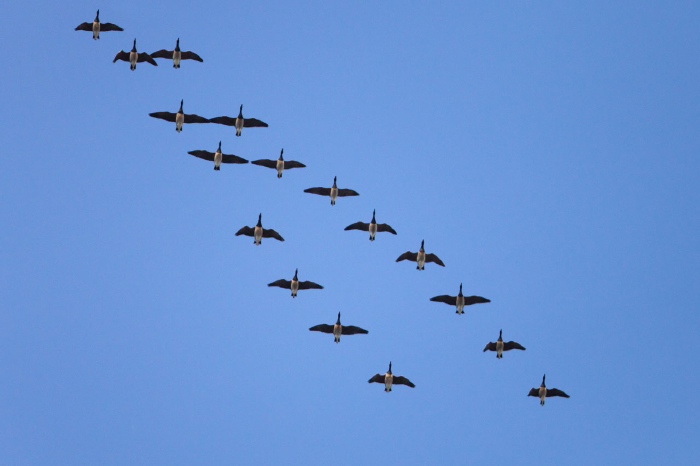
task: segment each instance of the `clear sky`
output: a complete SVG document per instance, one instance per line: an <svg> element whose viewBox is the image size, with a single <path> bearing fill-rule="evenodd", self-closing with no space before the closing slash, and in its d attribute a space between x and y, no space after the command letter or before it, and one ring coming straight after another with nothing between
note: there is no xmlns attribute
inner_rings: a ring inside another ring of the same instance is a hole
<svg viewBox="0 0 700 466"><path fill-rule="evenodd" d="M700 55L698 2L562 1L328 2L51 2L30 0L5 4L0 20L3 62L0 78L3 144L0 171L0 464L485 464L694 464L698 459L699 366L693 345L698 333ZM175 111L183 98L185 111L208 117L243 114L268 122L269 128L244 129L239 139L232 127L193 123L177 134L174 124L148 117L148 112ZM215 149L220 140L225 151L251 160L284 156L308 165L276 178L274 170L251 165L224 165L220 171L187 151ZM136 38L138 51L170 50L179 36L182 49L196 51L205 62L185 61L178 70L160 58L157 66L110 61ZM492 299L457 316L451 306L428 301L433 295L456 294L461 282L465 292ZM334 322L339 311L343 322L370 330L333 343L333 336L309 331L309 326ZM298 298L265 284L292 276L297 267L301 279L321 283L323 290L300 291ZM390 393L366 381L389 364L417 387L398 386ZM417 250L422 239L447 267L394 262L402 252ZM335 175L339 185L361 193L330 206L329 199L302 192L307 187L330 186ZM371 220L372 209L399 234L379 233L372 243L365 232L342 230L351 223ZM90 33L72 30L92 18L99 7L102 20L125 28L93 41ZM286 242L233 236L243 225L254 225L261 212L264 226L278 231ZM507 352L501 360L482 350L500 331L528 349ZM526 395L547 373L547 386L565 390L572 398L548 398L545 407Z"/></svg>

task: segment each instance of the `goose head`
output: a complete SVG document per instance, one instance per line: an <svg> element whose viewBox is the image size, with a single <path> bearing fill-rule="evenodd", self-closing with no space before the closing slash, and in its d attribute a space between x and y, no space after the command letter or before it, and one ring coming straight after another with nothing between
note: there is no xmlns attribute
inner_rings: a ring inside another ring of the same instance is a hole
<svg viewBox="0 0 700 466"><path fill-rule="evenodd" d="M333 187L337 187L337 176L334 176L334 178Z"/></svg>
<svg viewBox="0 0 700 466"><path fill-rule="evenodd" d="M387 374L392 374L392 364L391 361L389 364L389 368L387 372Z"/></svg>
<svg viewBox="0 0 700 466"><path fill-rule="evenodd" d="M498 340L501 341L502 341L502 330L503 329L499 330L499 336Z"/></svg>
<svg viewBox="0 0 700 466"><path fill-rule="evenodd" d="M373 210L373 214L372 218L371 223L376 223L375 216L376 210L377 209Z"/></svg>
<svg viewBox="0 0 700 466"><path fill-rule="evenodd" d="M183 113L183 109L184 99L181 99L181 101L178 113Z"/></svg>
<svg viewBox="0 0 700 466"><path fill-rule="evenodd" d="M293 279L294 280L298 280L298 269L295 269L295 273Z"/></svg>
<svg viewBox="0 0 700 466"><path fill-rule="evenodd" d="M422 239L421 244L420 250L424 251L424 239L423 241Z"/></svg>
<svg viewBox="0 0 700 466"><path fill-rule="evenodd" d="M96 16L94 22L98 22L99 24L99 8L96 13Z"/></svg>
<svg viewBox="0 0 700 466"><path fill-rule="evenodd" d="M279 160L284 160L283 157L283 151L285 150L281 149L280 156L279 155Z"/></svg>
<svg viewBox="0 0 700 466"><path fill-rule="evenodd" d="M336 324L340 325L340 313L339 311Z"/></svg>
<svg viewBox="0 0 700 466"><path fill-rule="evenodd" d="M219 141L217 152L221 152L221 141Z"/></svg>
<svg viewBox="0 0 700 466"><path fill-rule="evenodd" d="M179 38L177 38L176 43L176 45L175 50L178 51L180 50L179 43Z"/></svg>
<svg viewBox="0 0 700 466"><path fill-rule="evenodd" d="M543 377L542 383L541 385L542 387L546 387L545 380L546 374L544 374Z"/></svg>
<svg viewBox="0 0 700 466"><path fill-rule="evenodd" d="M462 287L462 283L460 283L460 286L458 296L463 296Z"/></svg>
<svg viewBox="0 0 700 466"><path fill-rule="evenodd" d="M258 219L257 225L255 226L262 227L261 219L261 215L262 215L260 212Z"/></svg>
<svg viewBox="0 0 700 466"><path fill-rule="evenodd" d="M238 117L241 118L242 118L242 109L243 105L241 104L239 108L239 113Z"/></svg>

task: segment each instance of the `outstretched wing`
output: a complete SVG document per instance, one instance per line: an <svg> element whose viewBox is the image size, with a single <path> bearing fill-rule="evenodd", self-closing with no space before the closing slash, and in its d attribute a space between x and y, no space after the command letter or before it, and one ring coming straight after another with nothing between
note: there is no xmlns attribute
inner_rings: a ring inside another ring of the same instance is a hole
<svg viewBox="0 0 700 466"><path fill-rule="evenodd" d="M338 195L339 197L352 196L357 196L360 194L355 191L350 189L338 189Z"/></svg>
<svg viewBox="0 0 700 466"><path fill-rule="evenodd" d="M263 233L262 237L265 238L272 238L276 239L280 241L284 241L284 238L278 233L275 230L271 229L263 229Z"/></svg>
<svg viewBox="0 0 700 466"><path fill-rule="evenodd" d="M377 373L370 379L367 381L370 383L374 382L379 383L385 383L385 374L379 374Z"/></svg>
<svg viewBox="0 0 700 466"><path fill-rule="evenodd" d="M138 53L138 57L137 62L147 62L155 66L158 66L157 62L147 53L145 52L140 52L142 53Z"/></svg>
<svg viewBox="0 0 700 466"><path fill-rule="evenodd" d="M101 32L106 31L123 31L123 28L120 27L112 23L100 23L100 30ZM86 24L88 23L84 23L82 24ZM92 30L92 28L89 29Z"/></svg>
<svg viewBox="0 0 700 466"><path fill-rule="evenodd" d="M184 123L208 123L209 119L200 116L195 114L185 114L184 117Z"/></svg>
<svg viewBox="0 0 700 466"><path fill-rule="evenodd" d="M319 331L325 333L333 333L334 326L333 325L325 324L319 324L308 329L311 331Z"/></svg>
<svg viewBox="0 0 700 466"><path fill-rule="evenodd" d="M539 397L539 388L531 388L531 389L528 394L528 396L532 396Z"/></svg>
<svg viewBox="0 0 700 466"><path fill-rule="evenodd" d="M244 122L243 127L268 127L268 124L260 120L253 118L244 118Z"/></svg>
<svg viewBox="0 0 700 466"><path fill-rule="evenodd" d="M291 289L291 281L283 279L279 279L281 280L278 280L268 284L268 286L274 286L287 289Z"/></svg>
<svg viewBox="0 0 700 466"><path fill-rule="evenodd" d="M123 51L118 52L114 58L113 61L113 63L117 61L118 60L129 61L129 52L126 52L122 50Z"/></svg>
<svg viewBox="0 0 700 466"><path fill-rule="evenodd" d="M309 188L304 190L304 192L309 193L327 196L330 195L331 188L317 187L312 187L314 188Z"/></svg>
<svg viewBox="0 0 700 466"><path fill-rule="evenodd" d="M464 297L465 303L465 305L470 305L478 303L487 303L491 302L489 299L478 296L466 296Z"/></svg>
<svg viewBox="0 0 700 466"><path fill-rule="evenodd" d="M235 233L235 236L244 235L253 237L254 235L254 227L244 226L239 231Z"/></svg>
<svg viewBox="0 0 700 466"><path fill-rule="evenodd" d="M497 351L496 343L494 342L489 342L485 347L483 351L484 352L488 350L489 351Z"/></svg>
<svg viewBox="0 0 700 466"><path fill-rule="evenodd" d="M277 160L263 159L259 159L261 160L256 160L251 162L252 164L269 168L276 169Z"/></svg>
<svg viewBox="0 0 700 466"><path fill-rule="evenodd" d="M191 51L183 51L185 52L181 52L181 59L192 59L201 62L203 62L202 58L198 55L195 53Z"/></svg>
<svg viewBox="0 0 700 466"><path fill-rule="evenodd" d="M172 59L173 57L173 51L171 50L162 49L150 54L152 58L159 58Z"/></svg>
<svg viewBox="0 0 700 466"><path fill-rule="evenodd" d="M406 252L400 255L396 260L396 262L402 261L405 260L416 261L417 259L417 253L406 251Z"/></svg>
<svg viewBox="0 0 700 466"><path fill-rule="evenodd" d="M547 389L546 396L546 397L557 396L561 397L570 398L571 397L564 392L563 391L556 388L550 388L552 389Z"/></svg>
<svg viewBox="0 0 700 466"><path fill-rule="evenodd" d="M196 150L192 151L189 151L188 154L190 154L199 158L204 159L210 161L214 161L214 153L203 150ZM153 116L153 114L150 115Z"/></svg>
<svg viewBox="0 0 700 466"><path fill-rule="evenodd" d="M343 335L364 334L368 334L368 331L358 327L354 326L342 326L341 333Z"/></svg>
<svg viewBox="0 0 700 466"><path fill-rule="evenodd" d="M508 341L510 342L504 342L504 350L510 350L515 349L523 350L527 349L518 343L513 341Z"/></svg>
<svg viewBox="0 0 700 466"><path fill-rule="evenodd" d="M439 302L445 303L451 305L456 305L456 296L444 295L439 295L441 296L437 296L430 298L430 301Z"/></svg>
<svg viewBox="0 0 700 466"><path fill-rule="evenodd" d="M176 115L175 113L167 112L155 112L153 113L149 113L149 116L156 118L162 119L171 122L175 122L176 120Z"/></svg>
<svg viewBox="0 0 700 466"><path fill-rule="evenodd" d="M83 23L82 23L75 28L76 31L80 30L84 31L88 31L92 32L92 22L85 22Z"/></svg>
<svg viewBox="0 0 700 466"><path fill-rule="evenodd" d="M228 163L243 164L248 163L248 160L238 156L231 154L222 154L222 163Z"/></svg>
<svg viewBox="0 0 700 466"><path fill-rule="evenodd" d="M219 117L215 117L208 120L212 123L216 123L225 125L230 126L235 126L235 122L236 118L232 118L227 116L221 116Z"/></svg>
<svg viewBox="0 0 700 466"><path fill-rule="evenodd" d="M395 235L397 234L395 230L390 226L387 224L383 223L381 224L377 224L377 231L380 232L387 232L391 233Z"/></svg>
<svg viewBox="0 0 700 466"><path fill-rule="evenodd" d="M431 254L426 254L426 258L425 261L428 262L433 262L439 265L444 267L445 265L435 254L429 253Z"/></svg>
<svg viewBox="0 0 700 466"><path fill-rule="evenodd" d="M399 384L408 386L414 388L415 386L410 380L405 377L401 376L394 376L392 382L394 384Z"/></svg>
<svg viewBox="0 0 700 466"><path fill-rule="evenodd" d="M323 289L323 286L320 285L316 283L309 281L300 281L299 284L299 289L301 290L314 289Z"/></svg>
<svg viewBox="0 0 700 466"><path fill-rule="evenodd" d="M345 231L352 230L370 231L369 230L369 224L360 221L352 224L344 228Z"/></svg>
<svg viewBox="0 0 700 466"><path fill-rule="evenodd" d="M297 161L289 160L291 161L284 161L284 168L285 170L295 168L302 168L306 167L306 165Z"/></svg>

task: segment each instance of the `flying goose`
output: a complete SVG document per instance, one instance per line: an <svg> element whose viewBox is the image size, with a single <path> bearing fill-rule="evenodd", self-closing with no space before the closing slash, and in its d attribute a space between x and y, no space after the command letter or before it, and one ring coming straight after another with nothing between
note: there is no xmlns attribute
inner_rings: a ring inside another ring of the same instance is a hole
<svg viewBox="0 0 700 466"><path fill-rule="evenodd" d="M360 230L369 232L369 240L374 241L377 232L388 232L397 235L396 231L390 226L384 223L380 224L377 224L375 217L376 210L373 210L373 216L370 222L371 223L357 222L345 227L344 231L353 230Z"/></svg>
<svg viewBox="0 0 700 466"><path fill-rule="evenodd" d="M204 62L203 61L200 56L195 53L191 51L181 51L179 44L179 37L176 42L176 46L174 50L170 50L162 49L151 54L151 58L160 58L173 59L173 68L180 68L180 61L186 59L192 59L200 62Z"/></svg>
<svg viewBox="0 0 700 466"><path fill-rule="evenodd" d="M176 123L176 131L181 133L183 123L209 123L208 119L195 114L184 114L183 109L184 98L180 104L179 110L175 113L167 112L159 112L149 113L149 116Z"/></svg>
<svg viewBox="0 0 700 466"><path fill-rule="evenodd" d="M93 22L86 22L82 23L75 28L76 31L80 30L85 31L92 31L94 40L98 39L101 31L105 32L110 31L124 31L121 27L111 23L101 23L99 20L99 10L98 8L95 18Z"/></svg>
<svg viewBox="0 0 700 466"><path fill-rule="evenodd" d="M241 136L241 132L243 127L268 127L268 124L257 119L253 118L243 118L242 111L243 105L240 105L238 117L234 118L226 116L222 116L213 118L208 121L213 123L217 123L229 126L235 126L236 130L236 136Z"/></svg>
<svg viewBox="0 0 700 466"><path fill-rule="evenodd" d="M507 351L513 349L525 350L526 348L516 342L512 341L504 342L502 338L502 330L500 330L498 340L495 342L489 342L485 347L483 351L484 352L488 350L491 351L496 351L497 353L496 358L502 358L502 352Z"/></svg>
<svg viewBox="0 0 700 466"><path fill-rule="evenodd" d="M243 164L248 163L248 160L232 154L223 154L221 150L221 140L215 153L204 150L199 150L189 151L188 154L192 155L205 160L214 161L214 170L220 170L221 163L226 163Z"/></svg>
<svg viewBox="0 0 700 466"><path fill-rule="evenodd" d="M441 266L445 266L443 262L434 254L426 254L424 247L424 240L422 240L420 249L417 253L407 251L399 256L396 260L396 262L407 260L417 262L417 270L424 270L424 264L427 262L433 262Z"/></svg>
<svg viewBox="0 0 700 466"><path fill-rule="evenodd" d="M310 331L317 331L325 333L332 333L334 336L335 343L339 343L341 335L368 334L368 331L358 327L354 326L345 326L341 325L340 320L340 313L339 311L338 316L336 323L332 325L328 324L320 324L313 327L309 328Z"/></svg>
<svg viewBox="0 0 700 466"><path fill-rule="evenodd" d="M243 235L254 237L254 244L260 245L262 238L272 238L276 239L280 241L284 241L283 237L273 229L263 229L261 221L261 214L259 214L258 222L254 227L244 226L239 231L235 233L236 236Z"/></svg>
<svg viewBox="0 0 700 466"><path fill-rule="evenodd" d="M113 61L114 64L117 60L121 60L130 62L130 69L133 71L136 67L136 63L143 62L145 61L155 66L159 66L147 52L138 53L136 49L136 39L134 39L133 46L130 52L121 51L117 53Z"/></svg>
<svg viewBox="0 0 700 466"><path fill-rule="evenodd" d="M464 306L479 303L487 303L491 302L490 300L479 296L464 296L462 292L462 284L460 284L459 292L457 296L443 295L437 296L430 298L430 301L446 303L447 304L456 306L456 313L463 314L463 310Z"/></svg>
<svg viewBox="0 0 700 466"><path fill-rule="evenodd" d="M295 274L291 281L283 279L278 280L274 282L268 284L268 286L274 286L291 290L291 295L294 299L296 297L298 290L317 289L323 289L323 286L313 282L309 281L298 281L298 269L296 269Z"/></svg>
<svg viewBox="0 0 700 466"><path fill-rule="evenodd" d="M337 186L337 177L334 178L333 186L329 188L321 187L316 187L305 189L304 192L326 196L330 196L331 200L331 205L335 205L336 199L338 197L353 196L357 196L360 194L355 191L350 189L339 189Z"/></svg>
<svg viewBox="0 0 700 466"><path fill-rule="evenodd" d="M263 159L256 160L251 162L252 164L265 167L272 168L277 170L277 177L280 178L282 177L283 170L287 169L298 168L302 168L307 166L297 161L289 160L285 161L283 158L283 149L282 149L279 157L277 160Z"/></svg>
<svg viewBox="0 0 700 466"><path fill-rule="evenodd" d="M534 396L540 398L540 404L543 406L545 403L545 397L558 396L567 398L571 397L561 390L555 388L547 389L545 383L546 373L543 377L541 386L538 388L533 388L529 391L528 396Z"/></svg>
<svg viewBox="0 0 700 466"><path fill-rule="evenodd" d="M412 388L416 387L411 381L406 378L402 376L397 376L393 375L391 368L392 364L391 361L389 365L389 370L384 374L376 374L367 382L371 383L374 382L381 383L385 384L385 392L389 392L392 391L392 384L399 384L406 385Z"/></svg>

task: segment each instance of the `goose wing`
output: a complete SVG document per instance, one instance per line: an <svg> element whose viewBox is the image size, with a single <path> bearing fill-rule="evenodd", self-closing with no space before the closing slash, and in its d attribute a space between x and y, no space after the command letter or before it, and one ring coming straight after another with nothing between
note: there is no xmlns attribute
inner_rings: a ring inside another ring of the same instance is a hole
<svg viewBox="0 0 700 466"><path fill-rule="evenodd" d="M532 396L539 397L539 388L531 388L528 394L528 396Z"/></svg>
<svg viewBox="0 0 700 466"><path fill-rule="evenodd" d="M254 227L244 226L239 231L235 233L235 236L244 235L252 237L254 236Z"/></svg>
<svg viewBox="0 0 700 466"><path fill-rule="evenodd" d="M80 24L75 28L76 31L80 30L84 31L88 31L92 32L92 22L84 22Z"/></svg>
<svg viewBox="0 0 700 466"><path fill-rule="evenodd" d="M159 58L172 59L173 57L173 52L175 51L171 50L162 49L150 54L152 58Z"/></svg>
<svg viewBox="0 0 700 466"><path fill-rule="evenodd" d="M277 160L263 159L259 159L261 160L256 160L251 162L252 164L269 168L276 169Z"/></svg>
<svg viewBox="0 0 700 466"><path fill-rule="evenodd" d="M181 52L181 59L192 59L203 63L203 59L197 54L191 51L183 51L185 52Z"/></svg>
<svg viewBox="0 0 700 466"><path fill-rule="evenodd" d="M439 302L445 303L451 305L456 305L456 296L444 295L439 295L441 296L437 296L430 298L430 301ZM410 260L414 260L416 259L412 259Z"/></svg>
<svg viewBox="0 0 700 466"><path fill-rule="evenodd" d="M309 193L327 196L331 195L330 194L331 188L317 187L312 187L314 188L309 188L304 190L304 192Z"/></svg>
<svg viewBox="0 0 700 466"><path fill-rule="evenodd" d="M171 122L175 122L176 120L176 115L175 113L167 112L155 112L153 113L149 113L149 116L156 118L162 119Z"/></svg>
<svg viewBox="0 0 700 466"><path fill-rule="evenodd" d="M353 230L369 231L369 225L370 224L359 221L359 222L354 223L344 228L344 231Z"/></svg>
<svg viewBox="0 0 700 466"><path fill-rule="evenodd" d="M508 341L510 342L504 342L504 350L510 350L515 349L523 350L527 349L518 343L513 341Z"/></svg>
<svg viewBox="0 0 700 466"><path fill-rule="evenodd" d="M399 384L409 386L409 387L414 388L415 386L410 380L405 377L401 376L394 376L393 379L392 383L395 384Z"/></svg>
<svg viewBox="0 0 700 466"><path fill-rule="evenodd" d="M214 161L214 156L215 154L211 152L203 150L195 150L193 151L189 151L188 154L195 156L199 158L204 159L210 161ZM155 116L152 113L151 116ZM173 121L175 120L170 120Z"/></svg>
<svg viewBox="0 0 700 466"><path fill-rule="evenodd" d="M284 169L301 168L307 167L306 166L306 165L300 162L292 160L288 161L284 161Z"/></svg>
<svg viewBox="0 0 700 466"><path fill-rule="evenodd" d="M222 154L222 163L228 163L243 164L248 163L248 160L238 156L231 154Z"/></svg>
<svg viewBox="0 0 700 466"><path fill-rule="evenodd" d="M263 233L262 237L265 238L272 238L276 239L280 241L284 241L284 239L279 233L272 229L263 229Z"/></svg>
<svg viewBox="0 0 700 466"><path fill-rule="evenodd" d="M138 57L137 62L147 62L155 66L158 66L157 62L147 53L145 52L140 52L142 53L138 53Z"/></svg>
<svg viewBox="0 0 700 466"><path fill-rule="evenodd" d="M368 331L358 327L354 326L342 326L341 333L343 335L364 334L368 334Z"/></svg>
<svg viewBox="0 0 700 466"><path fill-rule="evenodd" d="M478 296L466 296L464 297L465 301L465 305L470 305L478 303L487 303L491 302L489 299Z"/></svg>
<svg viewBox="0 0 700 466"><path fill-rule="evenodd" d="M333 333L334 326L333 325L325 324L319 324L308 329L311 331L319 331L325 333Z"/></svg>
<svg viewBox="0 0 700 466"><path fill-rule="evenodd" d="M117 61L118 60L129 61L129 52L126 52L122 50L123 51L118 52L114 58L113 61L113 63Z"/></svg>
<svg viewBox="0 0 700 466"><path fill-rule="evenodd" d="M484 352L488 350L489 351L497 351L496 343L494 342L489 342L485 347L483 351Z"/></svg>
<svg viewBox="0 0 700 466"><path fill-rule="evenodd" d="M208 123L209 119L203 117L195 114L185 114L184 117L184 123Z"/></svg>
<svg viewBox="0 0 700 466"><path fill-rule="evenodd" d="M278 280L268 284L269 287L274 286L287 289L291 289L291 281L283 279Z"/></svg>
<svg viewBox="0 0 700 466"><path fill-rule="evenodd" d="M235 122L236 118L232 118L227 116L219 116L208 120L212 123L216 123L225 125L230 126L235 126Z"/></svg>
<svg viewBox="0 0 700 466"><path fill-rule="evenodd" d="M439 257L434 254L430 253L431 254L426 254L426 258L425 261L428 262L432 262L444 267L445 265L442 261L442 260L438 258Z"/></svg>
<svg viewBox="0 0 700 466"><path fill-rule="evenodd" d="M313 289L323 289L323 286L320 285L316 283L309 281L300 281L299 284L299 288L300 290Z"/></svg>
<svg viewBox="0 0 700 466"><path fill-rule="evenodd" d="M381 224L377 224L377 231L380 232L387 232L391 233L395 235L397 234L395 230L390 226L387 224L383 223Z"/></svg>
<svg viewBox="0 0 700 466"><path fill-rule="evenodd" d="M377 373L371 378L367 381L370 383L374 382L379 383L385 383L385 374L381 374ZM394 380L396 379L395 377Z"/></svg>
<svg viewBox="0 0 700 466"><path fill-rule="evenodd" d="M112 23L100 23L100 30L101 32L108 31L123 31L123 28L120 27ZM90 26L90 30L92 30L91 24ZM88 23L84 23L82 24L86 24Z"/></svg>
<svg viewBox="0 0 700 466"><path fill-rule="evenodd" d="M406 251L406 252L400 255L396 260L396 262L402 261L405 260L416 261L417 259L417 253Z"/></svg>
<svg viewBox="0 0 700 466"><path fill-rule="evenodd" d="M244 118L244 122L243 127L268 127L268 124L260 120L253 118Z"/></svg>
<svg viewBox="0 0 700 466"><path fill-rule="evenodd" d="M355 191L350 189L338 189L338 195L339 197L352 196L357 196L360 194Z"/></svg>
<svg viewBox="0 0 700 466"><path fill-rule="evenodd" d="M550 389L548 388L546 392L546 397L556 396L568 398L571 397L568 395L563 391L556 388L552 388Z"/></svg>

